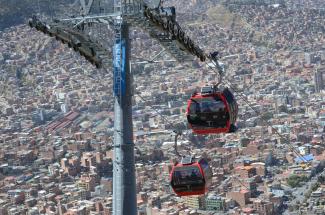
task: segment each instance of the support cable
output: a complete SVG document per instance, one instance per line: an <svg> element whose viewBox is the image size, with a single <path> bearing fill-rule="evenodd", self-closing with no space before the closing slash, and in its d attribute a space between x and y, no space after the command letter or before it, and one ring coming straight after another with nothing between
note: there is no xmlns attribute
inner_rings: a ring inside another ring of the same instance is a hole
<svg viewBox="0 0 325 215"><path fill-rule="evenodd" d="M149 9L145 4L145 16L152 22L161 27L166 31L167 31L177 39L180 42L184 45L186 49L196 56L200 58L201 61L206 62L207 66L219 75L219 84L221 81L222 73L223 71L215 57L217 56L206 55L203 50L198 47L185 33L180 26L176 21L169 17L163 19L160 14L156 14L153 10ZM296 151L294 147L287 138L284 138L282 134L279 133L277 129L276 129L268 122L265 119L261 118L261 120L271 127L278 136L282 139L287 140L287 142L293 152L304 161L307 162L307 161L300 153ZM235 89L232 85L228 79L226 79L225 82L257 115L261 115L248 101L244 96ZM120 74L123 67L121 58L118 67ZM215 65L215 69L205 61L208 59ZM122 94L121 82L118 90L120 95L120 103L121 101L121 92ZM120 41L120 49L122 45L121 36L122 32L118 32ZM121 31L122 23L120 22L118 27L119 27L118 31ZM38 0L38 8L40 14L40 0ZM122 58L123 53L118 53L121 55L118 57ZM119 8L120 10L123 8Z"/></svg>
<svg viewBox="0 0 325 215"><path fill-rule="evenodd" d="M185 33L177 22L170 17L164 18L160 14L155 14L153 10L149 9L147 5L145 5L145 10L144 15L153 23L160 26L163 29L168 32L176 38L189 52L198 57L201 61L206 63L208 67L219 75L219 84L222 80L223 70L219 63L218 64L217 58L218 52L215 52L209 55L205 54L203 50L198 47ZM286 141L293 152L304 161L307 162L307 160L298 152L297 152L288 139L283 137L271 124L262 118L260 119L270 126L281 139L288 140ZM229 86L236 94L240 96L243 101L258 115L260 115L256 109L250 105L250 104L231 84L229 80L226 80L226 82ZM208 58L216 66L217 70L209 65L206 61Z"/></svg>
<svg viewBox="0 0 325 215"><path fill-rule="evenodd" d="M180 26L175 20L170 19L170 17L167 17L167 20L162 18L159 14L156 14L145 5L145 16L154 24L158 25L166 31L175 36L177 40L183 44L186 49L194 55L198 57L201 61L206 63L208 67L219 75L219 82L220 84L223 73L223 69L218 62L217 59L218 52L215 52L209 55L205 54L203 50L198 47L185 33ZM288 139L283 137L276 129L265 120L261 118L264 122L272 128L280 138L287 140L288 144L293 152L299 156L300 158L306 162L306 159L298 152L293 147ZM260 115L256 109L250 105L248 101L230 84L229 80L226 80L230 88L239 95L244 102L247 103L250 108L258 115ZM209 65L206 61L208 58L216 66L217 70Z"/></svg>
<svg viewBox="0 0 325 215"><path fill-rule="evenodd" d="M174 126L173 133L175 134L174 145L175 152L176 156L181 158L182 156L178 151L177 141L179 136L182 136L183 133L182 130L179 125L177 126L176 126L171 122L162 114L154 107L152 105L148 104L147 106L148 106L154 111L163 119L164 123L169 125L169 126L173 128ZM136 92L136 94L143 102L148 103L148 101L139 94L141 93ZM187 136L186 139L191 142L188 138Z"/></svg>
<svg viewBox="0 0 325 215"><path fill-rule="evenodd" d="M291 151L292 151L305 162L308 162L294 147L290 142L291 141L287 139L289 138L286 138L275 128L267 121L261 117L260 118L261 120L269 126L270 126L275 133L282 139L286 140L287 144L291 147ZM228 86L250 107L259 117L260 114L249 102L231 83L226 77L225 81ZM220 76L220 72L215 70L212 66L207 63L206 64L207 66L216 73L218 73ZM212 63L216 65L218 64L215 61L211 60Z"/></svg>
<svg viewBox="0 0 325 215"><path fill-rule="evenodd" d="M243 183L236 175L233 175L232 178L233 178L238 182L242 185L240 186L242 186L248 190L249 192L250 190L250 188ZM260 197L256 197L256 199L258 199L262 201L263 201L265 200Z"/></svg>
<svg viewBox="0 0 325 215"><path fill-rule="evenodd" d="M51 19L53 20L54 16L54 10L53 5L53 1L49 0L48 1L48 6Z"/></svg>
<svg viewBox="0 0 325 215"><path fill-rule="evenodd" d="M40 0L37 1L38 11L39 16L41 14L40 1Z"/></svg>

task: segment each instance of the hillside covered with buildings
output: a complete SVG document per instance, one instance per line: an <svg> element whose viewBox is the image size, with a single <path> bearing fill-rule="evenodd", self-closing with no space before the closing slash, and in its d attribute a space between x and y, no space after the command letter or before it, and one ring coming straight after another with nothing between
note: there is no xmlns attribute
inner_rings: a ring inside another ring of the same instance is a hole
<svg viewBox="0 0 325 215"><path fill-rule="evenodd" d="M258 214L263 215L292 214L325 214L325 182L323 173L325 156L325 14L321 1L286 1L282 4L256 4L231 1L222 4L218 1L182 1L168 0L163 4L176 6L177 19L191 36L206 51L218 50L221 54L221 61L226 65L225 86L230 84L235 89L239 107L238 131L234 133L204 136L194 135L188 128L185 114L187 101L193 92L206 84L214 83L218 76L207 65L196 60L182 64L174 62L132 65L134 75L133 122L136 162L136 177L138 212L142 215ZM98 70L77 53L57 41L31 29L24 23L0 30L0 214L9 215L27 214L74 215L84 214L111 215L112 208L113 128L114 124L112 78L112 68ZM176 157L173 146L173 131L177 125L187 130L180 139L180 153L190 153L208 158L213 171L212 185L206 196L176 197L169 184L169 174ZM150 58L161 51L160 45L140 29L131 28L132 62ZM166 117L168 122L159 115L157 111ZM163 59L173 59L167 54ZM0 26L5 23L1 17Z"/></svg>

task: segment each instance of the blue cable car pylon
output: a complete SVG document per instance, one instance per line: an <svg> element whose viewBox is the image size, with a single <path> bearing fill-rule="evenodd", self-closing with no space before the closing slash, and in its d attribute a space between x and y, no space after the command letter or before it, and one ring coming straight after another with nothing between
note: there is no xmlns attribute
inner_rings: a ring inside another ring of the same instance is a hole
<svg viewBox="0 0 325 215"><path fill-rule="evenodd" d="M114 63L114 73L113 77L114 81L113 85L114 89L114 98L115 102L114 107L114 155L113 178L113 214L119 215L130 214L137 214L136 195L135 164L133 135L132 112L132 92L130 66L129 25L121 20L116 20L115 27L115 43L113 51L114 55L113 65Z"/></svg>

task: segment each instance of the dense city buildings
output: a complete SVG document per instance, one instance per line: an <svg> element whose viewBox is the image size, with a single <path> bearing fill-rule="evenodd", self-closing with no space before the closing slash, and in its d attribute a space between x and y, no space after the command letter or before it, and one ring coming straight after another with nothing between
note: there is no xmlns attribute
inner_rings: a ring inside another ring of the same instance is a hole
<svg viewBox="0 0 325 215"><path fill-rule="evenodd" d="M325 67L321 67L316 70L315 77L315 91L318 92L319 92L325 89Z"/></svg>
<svg viewBox="0 0 325 215"><path fill-rule="evenodd" d="M184 64L166 61L155 64L137 64L138 60L149 59L161 51L160 45L140 29L132 28L132 72L134 76L133 122L136 162L136 179L138 214L145 215L258 214L263 215L292 214L325 214L325 175L323 171L325 163L325 17L324 1L319 0L292 0L258 2L245 0L227 1L222 4L218 1L180 1L168 0L163 4L176 6L177 20L193 39L207 52L218 50L221 54L221 61L225 64L226 72L223 84L232 87L239 104L238 132L205 136L193 134L188 128L185 114L187 101L193 92L206 84L215 83L219 76L207 65L196 60ZM97 69L68 47L23 25L4 29L0 35L0 215L36 215L40 214L67 215L112 215L112 171L114 163L113 148L113 128L114 122L113 103L112 68ZM185 131L178 141L179 153L206 157L213 171L212 184L207 194L202 196L179 197L174 194L169 183L169 174L173 164L176 160L173 131L177 128ZM167 54L161 57L166 60L173 58Z"/></svg>

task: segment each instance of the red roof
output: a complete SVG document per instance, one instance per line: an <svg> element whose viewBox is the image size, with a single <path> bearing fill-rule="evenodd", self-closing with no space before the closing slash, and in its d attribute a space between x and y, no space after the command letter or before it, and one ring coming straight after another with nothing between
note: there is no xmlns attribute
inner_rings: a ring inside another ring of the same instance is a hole
<svg viewBox="0 0 325 215"><path fill-rule="evenodd" d="M52 131L58 129L63 128L69 125L78 117L79 117L80 113L73 111L71 111L65 115L64 118L51 122L47 127L47 130Z"/></svg>
<svg viewBox="0 0 325 215"><path fill-rule="evenodd" d="M240 193L246 194L244 193L249 193L249 191L247 190L241 190Z"/></svg>
<svg viewBox="0 0 325 215"><path fill-rule="evenodd" d="M74 112L72 111L68 113L64 118L68 119L68 120L72 121L77 118L80 114L78 112Z"/></svg>
<svg viewBox="0 0 325 215"><path fill-rule="evenodd" d="M251 208L244 208L243 207L242 212L249 213L253 212L255 210Z"/></svg>
<svg viewBox="0 0 325 215"><path fill-rule="evenodd" d="M70 121L66 121L61 123L55 128L58 129L63 128L67 126L73 122Z"/></svg>
<svg viewBox="0 0 325 215"><path fill-rule="evenodd" d="M47 127L48 130L53 130L61 123L57 121L53 121L55 122L51 122Z"/></svg>

